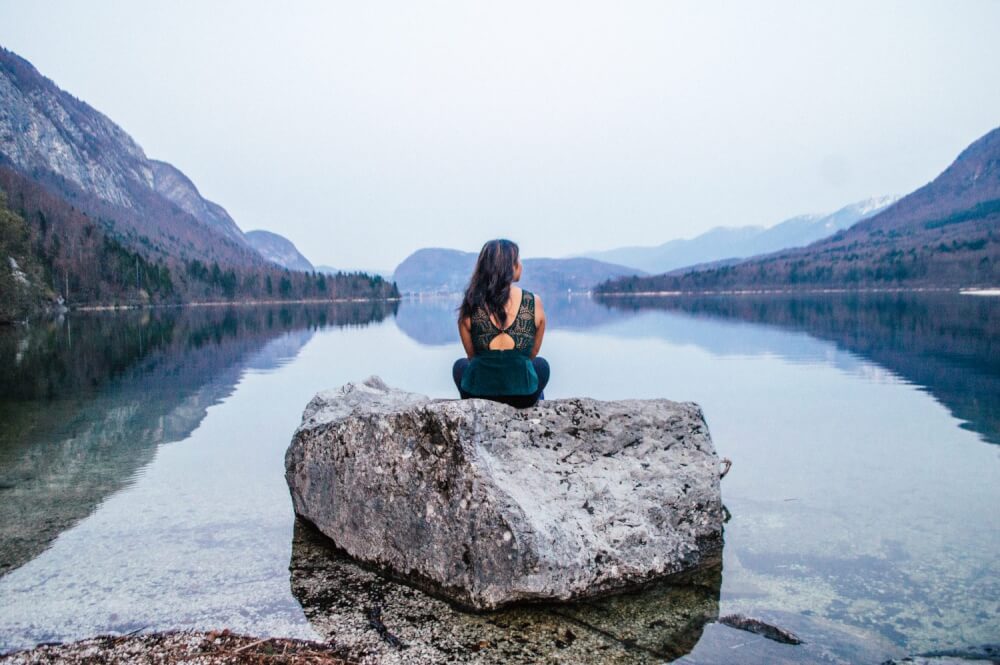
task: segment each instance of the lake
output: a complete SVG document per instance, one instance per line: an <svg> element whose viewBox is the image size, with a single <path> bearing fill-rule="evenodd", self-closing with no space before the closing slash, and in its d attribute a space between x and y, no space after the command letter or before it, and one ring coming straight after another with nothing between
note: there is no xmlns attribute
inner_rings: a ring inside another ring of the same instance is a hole
<svg viewBox="0 0 1000 665"><path fill-rule="evenodd" d="M717 450L735 464L721 486L728 513L721 571L672 595L697 590L698 611L677 618L659 595L660 624L684 623L684 630L661 634L635 607L647 607L653 595L616 600L615 626L603 637L620 660L679 660L683 662L859 662L1000 643L1000 299L945 292L640 298L545 297L549 325L542 351L553 369L546 397L667 398L701 404ZM299 583L305 563L328 565L323 543L296 523L284 478L283 455L306 403L318 391L379 374L391 386L439 397L454 396L450 367L460 353L452 299L427 299L387 303L167 309L113 313L73 313L60 320L0 332L0 652L105 633L197 628L316 639L329 635L331 598L319 602ZM720 625L716 618L740 611L796 632L808 644L790 647Z"/></svg>

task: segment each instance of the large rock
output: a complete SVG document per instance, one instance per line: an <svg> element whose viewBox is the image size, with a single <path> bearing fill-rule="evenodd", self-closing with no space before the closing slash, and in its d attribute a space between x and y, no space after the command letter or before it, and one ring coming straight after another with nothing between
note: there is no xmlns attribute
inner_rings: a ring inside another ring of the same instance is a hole
<svg viewBox="0 0 1000 665"><path fill-rule="evenodd" d="M438 400L393 389L374 377L365 382L318 394L308 405L286 455L286 474L296 513L312 523L351 556L470 609L492 609L516 601L576 598L622 590L714 560L721 546L722 524L718 461L700 408L696 404L656 400L601 401L589 399L550 400L524 411L486 400Z"/></svg>

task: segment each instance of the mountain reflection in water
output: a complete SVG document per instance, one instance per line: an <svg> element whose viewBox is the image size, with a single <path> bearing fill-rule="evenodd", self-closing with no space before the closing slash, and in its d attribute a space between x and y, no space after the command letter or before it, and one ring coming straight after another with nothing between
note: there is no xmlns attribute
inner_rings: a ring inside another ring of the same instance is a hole
<svg viewBox="0 0 1000 665"><path fill-rule="evenodd" d="M927 391L963 422L962 427L974 431L989 443L1000 444L1000 303L994 298L982 298L953 293L898 293L773 294L721 296L604 297L599 302L617 311L634 314L646 310L662 310L697 317L732 320L775 326L832 342L847 351L867 359ZM767 349L780 355L791 355L791 351L780 347ZM663 327L665 334L676 334L677 328Z"/></svg>
<svg viewBox="0 0 1000 665"><path fill-rule="evenodd" d="M457 313L461 297L430 297L404 299L400 304L395 320L399 329L410 338L425 346L444 346L458 343ZM624 319L622 311L614 311L584 295L574 296L539 294L544 306L548 329L573 330L585 330Z"/></svg>
<svg viewBox="0 0 1000 665"><path fill-rule="evenodd" d="M229 396L245 369L271 369L294 357L319 327L361 325L392 315L395 303L368 302L313 306L195 308L76 314L57 321L0 330L0 521L0 576L38 556L60 533L90 514L103 499L126 485L150 461L159 445L185 439L201 422L208 408Z"/></svg>

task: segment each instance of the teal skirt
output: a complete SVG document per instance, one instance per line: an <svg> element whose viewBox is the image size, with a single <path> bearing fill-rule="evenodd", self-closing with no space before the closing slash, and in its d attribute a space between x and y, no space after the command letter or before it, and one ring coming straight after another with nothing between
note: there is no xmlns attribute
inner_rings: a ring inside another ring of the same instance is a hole
<svg viewBox="0 0 1000 665"><path fill-rule="evenodd" d="M521 351L513 350L489 350L473 357L462 375L461 390L475 396L510 396L533 395L538 389L538 377L529 356Z"/></svg>

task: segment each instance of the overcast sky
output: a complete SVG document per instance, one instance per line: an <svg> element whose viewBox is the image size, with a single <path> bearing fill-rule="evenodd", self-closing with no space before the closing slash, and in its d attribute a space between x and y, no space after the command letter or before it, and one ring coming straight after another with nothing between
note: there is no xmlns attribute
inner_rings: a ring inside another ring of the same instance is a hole
<svg viewBox="0 0 1000 665"><path fill-rule="evenodd" d="M152 157L169 161L189 175L206 197L224 205L244 230L265 228L288 236L313 263L345 268L391 269L410 252L425 245L475 250L488 238L504 236L517 240L527 256L557 256L624 245L652 245L697 234L715 226L770 225L799 213L828 211L868 196L912 191L941 172L966 145L1000 123L1000 1L928 2L543 2L172 2L0 0L0 43L31 61L41 72L121 125Z"/></svg>

